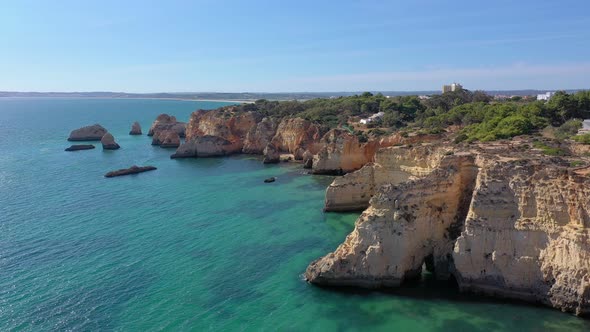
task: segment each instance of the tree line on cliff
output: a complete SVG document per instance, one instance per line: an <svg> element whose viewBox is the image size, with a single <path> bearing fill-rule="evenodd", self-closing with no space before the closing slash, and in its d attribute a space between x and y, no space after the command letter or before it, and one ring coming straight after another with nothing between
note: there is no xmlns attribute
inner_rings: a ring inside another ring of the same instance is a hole
<svg viewBox="0 0 590 332"><path fill-rule="evenodd" d="M521 98L504 101L497 101L482 91L459 90L438 95L434 95L427 99L416 96L405 96L387 97L381 94L364 93L359 95L335 98L321 98L304 101L271 101L262 99L250 104L239 105L240 110L258 112L265 116L280 118L289 117L300 117L331 128L348 124L351 118L366 117L379 112L385 113L380 121L370 126L379 127L373 133L385 133L397 130L421 130L431 132L440 132L451 126L462 127L457 141L487 141L513 137L519 135L528 134L551 125L560 128L564 138L574 135L582 123L574 119L590 118L590 91L581 91L571 94L561 91L557 92L549 101L526 100Z"/></svg>

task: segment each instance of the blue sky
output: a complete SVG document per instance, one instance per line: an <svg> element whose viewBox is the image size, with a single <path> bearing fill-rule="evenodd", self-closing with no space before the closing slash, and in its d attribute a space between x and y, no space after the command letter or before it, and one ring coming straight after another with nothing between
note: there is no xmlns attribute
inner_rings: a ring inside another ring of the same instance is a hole
<svg viewBox="0 0 590 332"><path fill-rule="evenodd" d="M590 88L590 0L534 1L462 1L421 0L413 1L307 1L226 1L222 0L184 1L52 1L0 0L0 90L17 91L73 91L186 92L190 91L259 92L397 90L438 90L444 82L459 81L468 89L561 89Z"/></svg>

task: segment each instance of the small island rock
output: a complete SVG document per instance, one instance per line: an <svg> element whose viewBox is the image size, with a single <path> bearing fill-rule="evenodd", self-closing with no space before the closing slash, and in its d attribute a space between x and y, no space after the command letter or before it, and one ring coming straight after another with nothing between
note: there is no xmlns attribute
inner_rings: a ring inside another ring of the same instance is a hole
<svg viewBox="0 0 590 332"><path fill-rule="evenodd" d="M114 171L109 172L104 176L108 178L120 176L134 174L145 172L153 170L156 170L157 168L153 166L144 166L142 167L134 165L134 166L125 169L121 169Z"/></svg>
<svg viewBox="0 0 590 332"><path fill-rule="evenodd" d="M65 151L74 151L85 150L94 149L95 147L94 145L86 144L81 144L77 145L73 145L65 149Z"/></svg>
<svg viewBox="0 0 590 332"><path fill-rule="evenodd" d="M69 136L68 141L98 141L108 132L105 128L98 124L95 124L90 126L86 126L72 131Z"/></svg>
<svg viewBox="0 0 590 332"><path fill-rule="evenodd" d="M115 150L120 148L120 146L116 143L114 138L112 134L108 133L106 133L101 139L101 143L102 145L104 150Z"/></svg>
<svg viewBox="0 0 590 332"><path fill-rule="evenodd" d="M133 123L131 129L129 133L129 135L142 135L142 132L140 124L137 121Z"/></svg>

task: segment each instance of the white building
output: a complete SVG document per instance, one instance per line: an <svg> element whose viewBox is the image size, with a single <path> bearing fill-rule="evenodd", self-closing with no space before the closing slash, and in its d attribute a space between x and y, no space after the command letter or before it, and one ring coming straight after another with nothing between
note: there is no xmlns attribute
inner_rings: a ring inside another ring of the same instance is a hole
<svg viewBox="0 0 590 332"><path fill-rule="evenodd" d="M374 122L379 120L384 116L384 112L379 112L375 114L374 114L368 118L364 119L361 119L359 122L362 124L366 124Z"/></svg>
<svg viewBox="0 0 590 332"><path fill-rule="evenodd" d="M543 100L547 101L547 100L551 99L551 97L556 93L554 92L547 92L544 94L538 94L537 96L537 100Z"/></svg>
<svg viewBox="0 0 590 332"><path fill-rule="evenodd" d="M578 131L578 135L586 134L590 133L590 119L587 119L583 121L583 127Z"/></svg>
<svg viewBox="0 0 590 332"><path fill-rule="evenodd" d="M443 85L442 89L442 93L459 91L463 89L462 85L458 83L453 83L449 85Z"/></svg>

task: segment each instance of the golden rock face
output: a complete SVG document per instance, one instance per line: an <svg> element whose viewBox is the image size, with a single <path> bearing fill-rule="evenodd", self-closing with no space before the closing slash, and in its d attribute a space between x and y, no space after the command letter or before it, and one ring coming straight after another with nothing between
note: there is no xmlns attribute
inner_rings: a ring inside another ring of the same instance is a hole
<svg viewBox="0 0 590 332"><path fill-rule="evenodd" d="M445 146L422 145L415 147L392 147L379 150L373 163L335 180L326 192L326 210L341 210L368 207L358 219L353 231L335 251L311 263L306 272L306 277L311 283L368 287L392 287L419 274L424 262L441 279L454 277L462 291L472 291L539 302L581 315L589 315L590 308L590 178L579 174L560 162L544 157L521 156L512 152L495 151L491 153L479 150L450 152Z"/></svg>

